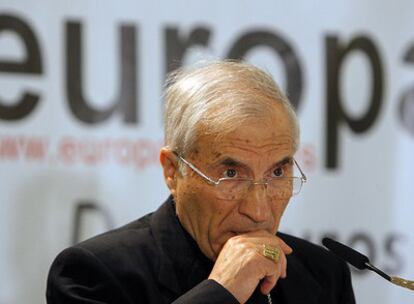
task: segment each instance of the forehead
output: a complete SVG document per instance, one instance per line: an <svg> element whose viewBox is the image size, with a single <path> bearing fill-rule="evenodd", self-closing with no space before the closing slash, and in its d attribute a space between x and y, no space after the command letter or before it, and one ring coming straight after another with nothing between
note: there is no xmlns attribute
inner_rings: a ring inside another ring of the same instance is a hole
<svg viewBox="0 0 414 304"><path fill-rule="evenodd" d="M294 152L294 137L291 123L286 115L282 116L276 116L260 119L251 119L242 123L232 131L224 134L210 135L201 135L198 140L196 145L197 149L197 153L201 154L205 157L212 155L216 158L226 155L231 156L234 154L247 157L266 158L270 155L277 157L281 157L292 156Z"/></svg>

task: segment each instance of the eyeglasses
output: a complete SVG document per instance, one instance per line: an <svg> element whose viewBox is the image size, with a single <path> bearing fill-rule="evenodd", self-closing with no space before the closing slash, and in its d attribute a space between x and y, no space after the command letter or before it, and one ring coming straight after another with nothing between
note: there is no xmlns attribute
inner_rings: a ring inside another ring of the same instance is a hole
<svg viewBox="0 0 414 304"><path fill-rule="evenodd" d="M261 181L257 181L247 178L230 178L226 177L215 180L202 172L196 167L176 152L174 151L174 153L178 158L181 161L211 185L215 186L216 190L216 194L219 199L228 200L235 200L242 199L246 195L253 185L264 185L267 192L267 195L273 198L284 199L288 199L301 191L302 186L307 180L307 178L294 158L293 161L301 176L299 177L295 176L271 177L265 178Z"/></svg>

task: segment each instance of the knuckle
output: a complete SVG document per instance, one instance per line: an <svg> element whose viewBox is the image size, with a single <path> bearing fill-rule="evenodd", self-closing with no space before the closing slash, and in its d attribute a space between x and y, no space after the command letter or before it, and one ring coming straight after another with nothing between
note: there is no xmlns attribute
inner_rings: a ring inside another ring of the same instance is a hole
<svg viewBox="0 0 414 304"><path fill-rule="evenodd" d="M228 240L227 242L231 244L237 245L238 244L243 243L243 237L238 235L236 236L234 236L229 239Z"/></svg>

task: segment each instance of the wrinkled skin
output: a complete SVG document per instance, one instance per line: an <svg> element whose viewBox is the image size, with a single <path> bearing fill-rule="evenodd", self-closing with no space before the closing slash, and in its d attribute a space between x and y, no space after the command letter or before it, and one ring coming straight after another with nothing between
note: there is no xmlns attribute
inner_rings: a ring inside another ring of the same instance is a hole
<svg viewBox="0 0 414 304"><path fill-rule="evenodd" d="M241 200L227 200L217 199L215 188L188 167L185 174L180 173L177 165L178 159L167 146L161 150L160 159L163 166L166 183L175 199L177 215L183 226L196 241L201 251L215 263L209 278L215 280L228 290L242 303L246 302L259 283L262 294L267 294L276 284L278 279L286 277L286 255L293 251L284 242L275 236L282 216L289 200L269 197L264 185L254 185ZM292 136L291 125L285 113L280 107L276 116L268 119L253 119L235 131L222 136L218 141L212 136L202 136L198 139L195 149L184 157L211 178L242 176L260 180L273 174L287 173L292 172L292 162L284 164L281 172L279 162L287 158L292 159L294 152L294 140ZM280 249L282 254L277 263L263 256L263 244L271 245Z"/></svg>

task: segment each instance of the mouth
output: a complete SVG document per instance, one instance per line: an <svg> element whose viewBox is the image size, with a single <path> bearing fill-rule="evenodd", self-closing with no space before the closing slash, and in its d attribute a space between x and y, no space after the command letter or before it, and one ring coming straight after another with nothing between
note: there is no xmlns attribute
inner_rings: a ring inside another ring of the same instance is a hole
<svg viewBox="0 0 414 304"><path fill-rule="evenodd" d="M246 234L256 231L259 231L257 230L242 230L238 231L231 231L229 232L235 236Z"/></svg>
<svg viewBox="0 0 414 304"><path fill-rule="evenodd" d="M263 231L271 233L270 229L267 229L263 227L263 228L250 229L240 230L232 230L228 232L233 236L235 236L247 234L260 231Z"/></svg>

